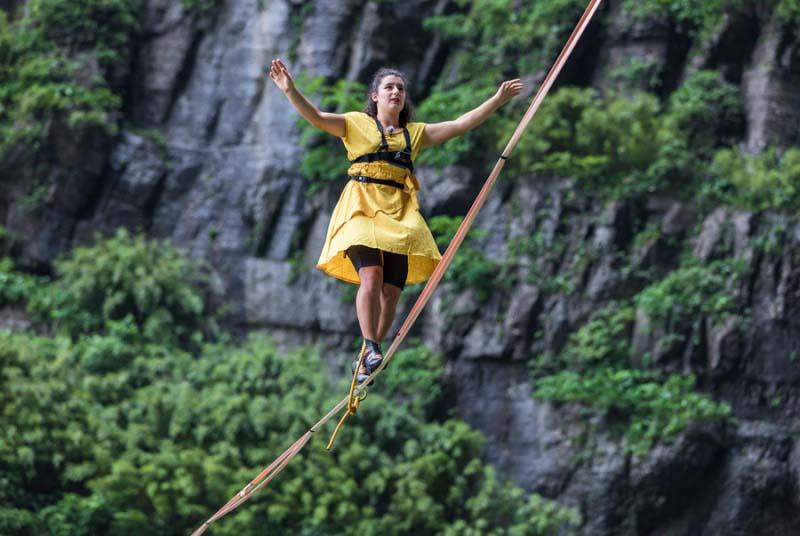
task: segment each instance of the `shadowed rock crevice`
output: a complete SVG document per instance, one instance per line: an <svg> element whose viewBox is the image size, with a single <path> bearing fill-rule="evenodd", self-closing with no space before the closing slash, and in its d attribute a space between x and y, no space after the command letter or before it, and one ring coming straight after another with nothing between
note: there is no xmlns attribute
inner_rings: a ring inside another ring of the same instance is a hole
<svg viewBox="0 0 800 536"><path fill-rule="evenodd" d="M186 54L177 73L174 84L171 89L166 109L162 120L165 124L170 120L172 113L177 101L185 91L191 79L197 59L198 54L198 50L202 41L205 36L202 32L196 31L192 37Z"/></svg>

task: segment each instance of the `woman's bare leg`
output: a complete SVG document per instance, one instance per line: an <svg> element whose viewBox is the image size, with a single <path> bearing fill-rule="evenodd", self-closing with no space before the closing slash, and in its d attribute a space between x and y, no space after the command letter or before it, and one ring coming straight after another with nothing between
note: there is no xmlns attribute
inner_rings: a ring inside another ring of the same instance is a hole
<svg viewBox="0 0 800 536"><path fill-rule="evenodd" d="M358 271L361 282L356 297L357 315L363 338L380 342L379 329L381 314L383 278L383 266L365 266ZM366 369L362 364L361 373L367 373Z"/></svg>
<svg viewBox="0 0 800 536"><path fill-rule="evenodd" d="M378 338L374 340L380 343L383 339L390 328L394 320L397 306L401 292L400 288L391 284L383 284L380 296L380 315L378 323L377 332Z"/></svg>

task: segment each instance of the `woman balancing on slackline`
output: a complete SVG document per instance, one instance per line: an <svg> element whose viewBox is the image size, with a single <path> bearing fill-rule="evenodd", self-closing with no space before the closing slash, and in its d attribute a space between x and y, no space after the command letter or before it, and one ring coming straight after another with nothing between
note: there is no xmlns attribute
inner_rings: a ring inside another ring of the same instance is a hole
<svg viewBox="0 0 800 536"><path fill-rule="evenodd" d="M380 343L393 322L400 293L406 284L414 284L428 280L441 258L435 242L419 210L415 192L419 186L413 174L413 162L422 148L441 144L476 127L498 108L520 92L523 86L519 79L503 82L495 94L479 106L452 121L430 124L411 122L413 109L407 93L407 78L398 70L382 68L376 73L368 90L364 111L339 114L323 112L301 94L283 62L278 59L271 62L270 76L304 119L314 126L342 139L351 165L347 173L349 178L331 217L326 239L317 267L329 275L359 285L356 300L357 315L367 352L357 378L359 384L381 365L383 357Z"/></svg>

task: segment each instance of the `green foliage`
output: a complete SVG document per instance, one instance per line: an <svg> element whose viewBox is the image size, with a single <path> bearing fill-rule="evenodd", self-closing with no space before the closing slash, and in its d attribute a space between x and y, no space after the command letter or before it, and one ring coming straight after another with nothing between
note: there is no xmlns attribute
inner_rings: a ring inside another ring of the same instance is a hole
<svg viewBox="0 0 800 536"><path fill-rule="evenodd" d="M458 292L467 288L473 289L479 302L485 301L496 285L496 279L499 268L498 264L483 255L480 243L486 236L486 232L482 229L473 227L463 242L445 275L445 280L452 283ZM463 221L463 217L455 217L440 215L429 219L428 224L439 248L444 250L448 247L459 227Z"/></svg>
<svg viewBox="0 0 800 536"><path fill-rule="evenodd" d="M671 96L667 108L663 110L654 96L642 93L631 96L601 96L592 89L565 88L550 96L543 104L527 135L523 137L510 163L517 172L529 170L578 178L595 191L611 198L635 197L644 193L664 190L690 195L699 188L697 178L705 168L705 161L713 149L733 142L742 125L741 104L737 88L724 82L717 72L702 71L695 74Z"/></svg>
<svg viewBox="0 0 800 536"><path fill-rule="evenodd" d="M785 221L780 221L776 222L772 222L761 229L755 236L751 238L750 242L757 253L771 257L782 256L784 249L784 245L787 240L787 236L791 231L787 226Z"/></svg>
<svg viewBox="0 0 800 536"><path fill-rule="evenodd" d="M681 24L691 33L704 38L720 23L726 8L740 7L746 0L709 0L701 2L690 0L625 0L625 8L638 17L647 18L657 16L665 16Z"/></svg>
<svg viewBox="0 0 800 536"><path fill-rule="evenodd" d="M0 55L7 58L0 66L0 125L0 151L4 151L18 142L37 142L47 133L50 121L57 117L63 117L68 125L75 128L90 125L103 127L113 134L117 129L109 117L120 105L118 97L114 95L103 80L94 80L87 83L78 80L84 65L78 60L71 60L59 50L34 50L22 48L27 41L20 40L20 28L6 26L0 12ZM13 48L4 46L13 42Z"/></svg>
<svg viewBox="0 0 800 536"><path fill-rule="evenodd" d="M303 23L309 16L314 8L314 2L302 2L301 4L293 3L289 5L290 12L289 13L290 43L288 50L288 57L293 63L297 57L297 53L303 34ZM262 12L265 8L265 0L259 0L259 8Z"/></svg>
<svg viewBox="0 0 800 536"><path fill-rule="evenodd" d="M422 102L417 111L418 118L427 123L433 123L452 120L476 106L483 100L489 97L496 89L492 84L486 83L480 84L476 82L471 83L467 82L450 87L435 87L430 96ZM428 149L420 153L418 161L422 164L437 167L442 167L464 162L471 150L485 142L490 134L492 121L488 124L461 136L456 137L445 144L446 150Z"/></svg>
<svg viewBox="0 0 800 536"><path fill-rule="evenodd" d="M179 342L198 341L202 338L201 329L206 324L204 318L204 302L194 285L200 281L198 271L192 262L166 243L146 241L142 236L133 237L120 228L112 238L98 241L94 246L78 248L55 263L59 277L50 293L43 295L32 305L33 309L49 316L64 333L74 336L111 330L114 321L132 321L146 340Z"/></svg>
<svg viewBox="0 0 800 536"><path fill-rule="evenodd" d="M7 258L0 258L0 304L21 302L30 298L34 293L39 283L35 277L21 273L14 269L11 259Z"/></svg>
<svg viewBox="0 0 800 536"><path fill-rule="evenodd" d="M602 99L591 89L566 88L551 96L542 106L539 117L531 126L531 132L523 138L517 149L519 156L513 160L518 171L532 170L564 176L573 176L585 180L588 186L620 196L641 189L639 171L647 168L651 162L657 159L663 137L659 132L660 122L658 101L652 96L641 94L632 98L616 97Z"/></svg>
<svg viewBox="0 0 800 536"><path fill-rule="evenodd" d="M669 273L664 279L649 286L637 295L636 302L649 317L657 322L675 323L687 318L692 318L704 315L718 322L736 309L736 304L726 287L728 282L741 273L744 267L741 262L723 260L704 264L692 261Z"/></svg>
<svg viewBox="0 0 800 536"><path fill-rule="evenodd" d="M613 69L610 73L610 79L623 88L631 88L643 90L652 91L658 88L660 84L657 62L651 59L645 59L637 57L631 57L624 63Z"/></svg>
<svg viewBox="0 0 800 536"><path fill-rule="evenodd" d="M795 23L800 20L800 1L796 0L779 0L776 10L777 12L784 20Z"/></svg>
<svg viewBox="0 0 800 536"><path fill-rule="evenodd" d="M102 62L115 63L122 59L121 54L128 45L131 33L138 27L137 9L139 3L135 0L31 0L26 22L31 30L40 32L46 43L70 52L92 50Z"/></svg>
<svg viewBox="0 0 800 536"><path fill-rule="evenodd" d="M443 371L443 361L441 355L434 353L416 341L410 341L411 348L398 351L392 362L392 367L381 377L382 389L382 395L396 399L401 399L411 406L415 415L424 415L434 407L440 400L442 393L439 381Z"/></svg>
<svg viewBox="0 0 800 536"><path fill-rule="evenodd" d="M631 12L634 16L647 18L656 16L667 17L679 24L695 37L704 41L709 39L711 34L722 22L725 15L740 15L751 16L754 10L772 7L777 15L787 22L796 23L800 18L800 2L796 0L779 0L765 4L757 0L707 0L702 2L691 0L625 0L625 8Z"/></svg>
<svg viewBox="0 0 800 536"><path fill-rule="evenodd" d="M343 179L350 165L340 141L310 125L305 119L300 118L298 122L301 132L301 145L305 148L301 165L302 174L309 182L308 195L312 195L327 185ZM326 84L325 77L318 77L308 80L301 77L299 82L309 94L320 94L320 109L332 110L338 113L361 109L363 96L367 86L358 82L341 79L332 84Z"/></svg>
<svg viewBox="0 0 800 536"><path fill-rule="evenodd" d="M670 96L669 113L667 118L675 132L682 136L693 152L704 155L713 147L734 144L739 136L743 123L743 107L738 87L724 81L717 71L698 71Z"/></svg>
<svg viewBox="0 0 800 536"><path fill-rule="evenodd" d="M331 406L346 386L332 386L315 350L309 348L279 352L265 336L253 336L242 345L208 344L197 357L163 346L138 349L128 364L113 371L86 365L86 346L69 340L0 333L0 464L5 478L0 480L0 525L5 533L76 534L187 534L207 517ZM277 534L512 534L527 535L550 534L581 522L577 513L534 495L526 499L520 489L505 482L480 461L485 440L460 421L427 422L426 417L440 398L441 360L419 346L400 352L329 454L320 441L314 442L261 494L214 526L215 534L243 534L257 530Z"/></svg>
<svg viewBox="0 0 800 536"><path fill-rule="evenodd" d="M572 335L562 355L568 364L581 364L585 366L606 363L625 364L626 358L629 353L630 328L634 318L633 309L626 307L617 309L609 308L599 310L584 326Z"/></svg>
<svg viewBox="0 0 800 536"><path fill-rule="evenodd" d="M544 68L549 64L579 18L584 6L582 0L556 0L545 2L526 2L523 8L514 0L457 0L458 12L429 17L424 21L425 27L459 44L446 78L442 78L434 87L429 98L423 101L419 107L419 116L426 122L453 120L492 95L501 81ZM445 150L429 150L422 154L420 161L428 165L443 166L470 159L483 162L488 150L497 143L498 137L506 142L518 119L503 122L502 118L518 118L524 110L525 103L517 99L504 107L477 130L448 142Z"/></svg>
<svg viewBox="0 0 800 536"><path fill-rule="evenodd" d="M645 228L640 231L635 235L633 240L632 251L637 252L652 245L662 237L662 232L659 226L653 223L649 223Z"/></svg>
<svg viewBox="0 0 800 536"><path fill-rule="evenodd" d="M71 493L66 493L58 502L42 509L39 513L38 517L50 530L53 535L64 536L92 536L98 534L109 533L111 527L112 513L103 499L95 495L85 497ZM45 534L46 530L41 530L40 534Z"/></svg>
<svg viewBox="0 0 800 536"><path fill-rule="evenodd" d="M512 0L458 0L454 3L463 11L449 14L429 17L425 22L426 27L458 41L461 49L457 62L459 76L464 80L493 77L502 73L504 69L516 72L530 72L544 67L556 50L560 48L585 7L584 3L578 0L556 0L545 2L529 2L523 7ZM512 61L511 65L500 63Z"/></svg>
<svg viewBox="0 0 800 536"><path fill-rule="evenodd" d="M9 24L4 12L0 12L0 154L21 143L37 145L48 133L51 123L60 122L73 129L89 126L100 127L112 135L117 131L117 115L121 101L107 82L104 72L125 59L131 33L138 27L137 11L138 1L132 0L33 0L25 11L25 17Z"/></svg>
<svg viewBox="0 0 800 536"><path fill-rule="evenodd" d="M53 284L38 280L45 298L33 298L27 286L13 294L49 308L66 335L45 336L0 331L0 522L2 534L185 534L196 527L339 400L347 386L332 384L315 348L277 349L266 336L254 335L242 343L197 341L187 352L174 339L196 328L203 309L190 263L169 246L120 233L89 248L79 248L57 263L59 278ZM485 442L479 433L456 419L434 420L442 414L442 358L417 345L399 352L357 415L343 431L334 452L324 451L324 443L315 442L271 484L271 492L258 494L248 504L215 525L215 534L227 535L264 531L274 534L362 534L541 535L563 531L581 523L578 513L535 495L528 497L481 462ZM3 261L1 275L17 278L9 261Z"/></svg>
<svg viewBox="0 0 800 536"><path fill-rule="evenodd" d="M722 149L715 154L708 172L708 180L703 189L704 199L711 206L722 203L752 210L772 210L796 212L800 206L800 149L790 148L781 155L774 149L769 149L759 155L752 156L744 155L735 149Z"/></svg>
<svg viewBox="0 0 800 536"><path fill-rule="evenodd" d="M605 365L624 367L630 364L630 334L634 313L630 307L609 306L595 312L587 323L571 335L564 349L557 355L540 355L530 363L537 374L552 373L565 368L572 368L582 372Z"/></svg>
<svg viewBox="0 0 800 536"><path fill-rule="evenodd" d="M665 376L649 371L601 366L581 374L573 371L563 371L537 380L535 395L540 398L560 402L575 402L591 407L606 416L613 433L615 425L621 429L628 449L636 455L645 455L655 442L667 439L684 430L690 422L724 420L730 416L730 406L718 403L694 391L695 378L690 375L671 374Z"/></svg>
<svg viewBox="0 0 800 536"><path fill-rule="evenodd" d="M37 490L50 493L84 479L91 474L90 468L84 465L84 458L96 448L96 442L88 429L89 411L88 393L80 389L79 373L69 362L63 351L68 342L62 339L47 339L27 334L11 334L0 332L0 415L2 421L0 428L0 466L3 476L0 480L0 502L7 506L42 505Z"/></svg>
<svg viewBox="0 0 800 536"><path fill-rule="evenodd" d="M181 3L184 9L197 15L200 17L205 17L212 14L217 7L220 0L181 0Z"/></svg>
<svg viewBox="0 0 800 536"><path fill-rule="evenodd" d="M628 450L637 455L646 454L655 442L667 440L683 430L692 422L708 420L726 420L730 414L730 408L725 404L717 403L694 391L695 380L691 375L671 374L631 368L632 350L629 342L634 313L632 308L613 306L597 311L587 323L571 335L563 351L556 355L540 355L530 363L536 378L534 396L546 400L581 404L603 416L610 431L623 437Z"/></svg>
<svg viewBox="0 0 800 536"><path fill-rule="evenodd" d="M547 97L507 166L512 175L534 172L579 178L590 190L610 199L630 198L658 191L694 197L700 189L713 151L735 143L743 128L742 108L738 89L713 71L697 72L662 105L655 95L641 93L625 96L611 94L601 95L590 89L565 88ZM581 2L538 2L524 10L506 0L459 1L462 11L430 18L425 23L433 30L459 41L460 54L454 63L458 78L441 80L419 108L420 116L431 122L453 119L486 98L507 73L529 72L543 66L583 7ZM488 157L488 148L502 149L516 126L521 112L521 102L511 103L485 125L449 143L446 151L426 151L420 162L435 166L482 161ZM667 15L698 30L716 24L722 9L734 9L736 0L729 4L655 0L627 4L639 16ZM658 82L650 65L641 62L613 75L636 87L657 88ZM508 65L507 58L521 58Z"/></svg>
<svg viewBox="0 0 800 536"><path fill-rule="evenodd" d="M0 254L6 254L10 248L13 242L13 237L6 227L0 224Z"/></svg>
<svg viewBox="0 0 800 536"><path fill-rule="evenodd" d="M31 534L44 534L44 528L42 523L35 514L29 511L4 506L0 506L0 533L10 536L27 536Z"/></svg>
<svg viewBox="0 0 800 536"><path fill-rule="evenodd" d="M510 287L517 283L519 278L512 272L520 266L526 266L523 278L525 282L535 285L545 293L558 293L571 294L576 290L581 274L581 265L585 262L587 251L587 244L580 244L578 250L569 255L567 251L567 244L557 236L549 238L542 230L538 230L532 234L514 237L508 241L508 261L504 267L506 272L500 277L506 282L506 286ZM568 259L574 261L572 267L568 263Z"/></svg>

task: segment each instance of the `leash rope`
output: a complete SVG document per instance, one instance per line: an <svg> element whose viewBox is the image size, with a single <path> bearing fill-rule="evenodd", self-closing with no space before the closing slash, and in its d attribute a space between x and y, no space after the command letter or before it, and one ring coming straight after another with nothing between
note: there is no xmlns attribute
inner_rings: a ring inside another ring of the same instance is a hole
<svg viewBox="0 0 800 536"><path fill-rule="evenodd" d="M551 68L529 107L510 139L443 256L393 340L380 366L360 385L355 386L355 378L358 373L358 367L355 371L348 396L343 399L291 446L191 535L201 536L210 525L248 500L251 496L270 482L308 442L314 433L327 423L332 417L346 406L349 408L343 416L328 445L332 445L335 436L348 417L354 413L366 392L366 386L377 377L388 364L429 300L463 241L477 214L483 206L503 167L521 138L523 132L537 111L603 0L591 0L564 47ZM364 356L364 346L359 359L359 368Z"/></svg>
<svg viewBox="0 0 800 536"><path fill-rule="evenodd" d="M356 395L355 391L357 383L357 378L366 354L366 344L364 341L355 369L354 369L348 396L348 407L346 412L344 412L333 433L326 447L327 450L331 450L339 431L343 426L348 418L355 414L360 404L366 397L366 390L361 391L362 394Z"/></svg>

